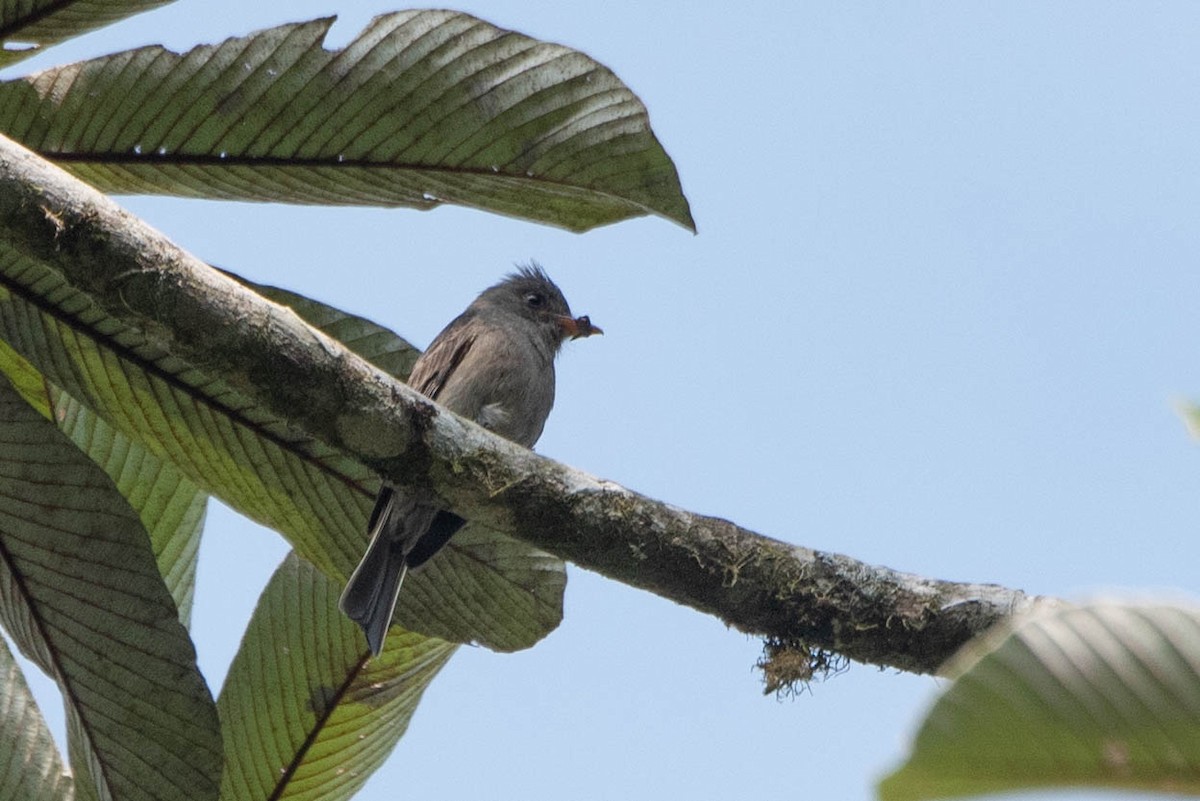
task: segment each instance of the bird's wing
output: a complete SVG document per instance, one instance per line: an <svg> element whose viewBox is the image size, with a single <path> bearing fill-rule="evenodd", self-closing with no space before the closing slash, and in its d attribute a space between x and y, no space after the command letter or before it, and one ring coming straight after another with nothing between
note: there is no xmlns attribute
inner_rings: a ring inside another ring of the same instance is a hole
<svg viewBox="0 0 1200 801"><path fill-rule="evenodd" d="M415 568L420 566L445 546L452 536L466 524L466 520L450 512L442 510L437 512L425 533L419 538L405 556L405 561L409 568Z"/></svg>
<svg viewBox="0 0 1200 801"><path fill-rule="evenodd" d="M436 400L454 371L466 356L477 338L472 323L473 319L465 314L454 320L431 344L429 348L418 360L409 378L409 386L432 400Z"/></svg>

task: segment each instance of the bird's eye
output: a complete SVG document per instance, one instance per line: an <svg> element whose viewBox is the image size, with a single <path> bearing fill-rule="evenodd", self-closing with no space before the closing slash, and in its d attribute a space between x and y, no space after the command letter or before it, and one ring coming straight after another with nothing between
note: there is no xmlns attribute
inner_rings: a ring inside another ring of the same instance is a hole
<svg viewBox="0 0 1200 801"><path fill-rule="evenodd" d="M539 293L529 293L524 297L526 304L533 308L540 308L545 302L545 297Z"/></svg>

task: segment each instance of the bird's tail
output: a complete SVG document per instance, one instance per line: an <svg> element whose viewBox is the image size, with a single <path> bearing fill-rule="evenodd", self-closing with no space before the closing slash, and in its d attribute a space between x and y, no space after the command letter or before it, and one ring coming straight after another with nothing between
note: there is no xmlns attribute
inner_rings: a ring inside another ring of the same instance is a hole
<svg viewBox="0 0 1200 801"><path fill-rule="evenodd" d="M395 541L388 531L389 514L385 512L374 526L370 543L364 557L349 579L339 601L340 608L348 617L362 627L372 653L377 657L382 650L400 588L407 571L407 567L404 550Z"/></svg>

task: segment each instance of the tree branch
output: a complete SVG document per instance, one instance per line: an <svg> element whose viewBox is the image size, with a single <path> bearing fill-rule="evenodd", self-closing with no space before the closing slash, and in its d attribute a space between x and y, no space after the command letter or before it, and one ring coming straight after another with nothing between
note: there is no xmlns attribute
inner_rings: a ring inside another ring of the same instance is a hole
<svg viewBox="0 0 1200 801"><path fill-rule="evenodd" d="M104 195L0 135L0 234L13 248L54 268L110 315L137 328L174 355L220 373L226 381L283 418L399 483L434 489L454 511L601 574L717 616L731 626L785 645L830 650L858 661L931 673L960 645L1001 618L1030 607L1038 599L998 586L939 581L865 564L846 556L815 551L764 537L724 520L690 513L532 453L443 410L309 326L289 310L260 297L196 259Z"/></svg>

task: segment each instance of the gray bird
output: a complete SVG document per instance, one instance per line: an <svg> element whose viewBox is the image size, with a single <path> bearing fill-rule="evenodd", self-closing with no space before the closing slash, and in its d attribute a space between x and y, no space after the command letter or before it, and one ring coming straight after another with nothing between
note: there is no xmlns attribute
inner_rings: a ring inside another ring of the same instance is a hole
<svg viewBox="0 0 1200 801"><path fill-rule="evenodd" d="M574 318L561 291L537 264L526 265L485 291L436 337L414 366L408 385L441 405L518 444L531 448L540 436L555 396L554 359L564 341L604 333L585 316ZM350 578L340 599L341 611L363 628L369 647L376 656L381 652L402 582L409 569L418 567L435 554L466 521L454 514L437 508L426 499L384 482L369 521L370 542L363 558Z"/></svg>

